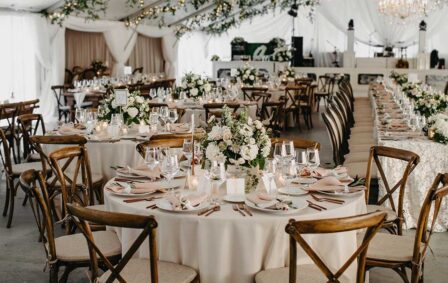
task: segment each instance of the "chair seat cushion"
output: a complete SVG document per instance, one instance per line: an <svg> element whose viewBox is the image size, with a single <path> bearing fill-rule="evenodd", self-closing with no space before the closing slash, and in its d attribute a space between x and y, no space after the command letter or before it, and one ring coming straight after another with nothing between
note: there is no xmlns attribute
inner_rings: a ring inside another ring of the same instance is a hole
<svg viewBox="0 0 448 283"><path fill-rule="evenodd" d="M79 233L78 234L68 235L55 238L56 253L58 260L69 262L76 261L88 261L90 260L87 242L83 234ZM121 253L121 244L118 238L116 233L112 231L98 231L92 233L96 244L103 253L103 254L108 257L122 254Z"/></svg>
<svg viewBox="0 0 448 283"><path fill-rule="evenodd" d="M189 267L169 262L162 261L158 261L158 282L169 283L188 283L193 281L197 277L197 272L193 269ZM150 263L149 259L140 259L132 258L125 266L123 270L119 273L127 283L136 283L151 282L150 277ZM99 278L98 282L105 282L111 273L109 269ZM114 282L118 282L116 279Z"/></svg>
<svg viewBox="0 0 448 283"><path fill-rule="evenodd" d="M369 245L367 253L367 258L372 259L385 261L406 262L412 260L414 246L415 236L403 236L395 235L387 233L377 233L373 238ZM359 233L357 239L358 237L358 245L361 243L365 233Z"/></svg>
<svg viewBox="0 0 448 283"><path fill-rule="evenodd" d="M357 176L361 178L365 178L366 177L367 167L367 163L369 162L349 162L351 163L346 162L342 165L348 169L348 174L353 177ZM372 170L372 178L377 178L377 172L376 167L373 167Z"/></svg>
<svg viewBox="0 0 448 283"><path fill-rule="evenodd" d="M285 268L280 268L265 270L260 272L255 275L255 283L289 283L289 267L283 267ZM328 280L323 273L319 270L317 266L313 264L307 264L305 265L297 265L297 271L296 282L323 282L327 282Z"/></svg>
<svg viewBox="0 0 448 283"><path fill-rule="evenodd" d="M378 205L367 205L367 212L370 213L379 211L388 213L387 214L386 218L386 222L390 222L396 220L397 216L398 217L395 211L394 211L390 208L384 206Z"/></svg>
<svg viewBox="0 0 448 283"><path fill-rule="evenodd" d="M20 176L20 174L28 170L32 169L39 170L39 171L42 170L42 163L40 162L30 162L26 163L14 164L12 166L12 170L13 176ZM51 169L47 169L48 171Z"/></svg>

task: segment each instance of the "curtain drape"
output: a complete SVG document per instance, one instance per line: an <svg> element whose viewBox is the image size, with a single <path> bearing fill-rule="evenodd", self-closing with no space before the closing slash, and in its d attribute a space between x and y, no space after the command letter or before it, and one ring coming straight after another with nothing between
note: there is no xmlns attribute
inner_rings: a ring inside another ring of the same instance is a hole
<svg viewBox="0 0 448 283"><path fill-rule="evenodd" d="M164 72L164 64L162 48L162 38L155 38L147 37L142 35L138 35L136 43L127 63L129 65L133 67L133 69L143 67L143 73L157 73Z"/></svg>
<svg viewBox="0 0 448 283"><path fill-rule="evenodd" d="M113 57L108 48L103 33L91 32L82 32L69 29L66 29L65 36L65 51L66 61L65 65L67 69L72 70L73 67L78 66L85 68L89 68L93 60L100 60L107 66L111 66L115 63Z"/></svg>

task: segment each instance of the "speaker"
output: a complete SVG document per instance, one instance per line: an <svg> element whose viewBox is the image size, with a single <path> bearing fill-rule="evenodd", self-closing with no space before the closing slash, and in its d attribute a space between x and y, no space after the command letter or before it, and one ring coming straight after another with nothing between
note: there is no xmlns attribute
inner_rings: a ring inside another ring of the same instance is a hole
<svg viewBox="0 0 448 283"><path fill-rule="evenodd" d="M293 36L291 42L292 42L292 46L294 49L292 58L291 63L292 66L296 67L303 66L303 37L299 37Z"/></svg>

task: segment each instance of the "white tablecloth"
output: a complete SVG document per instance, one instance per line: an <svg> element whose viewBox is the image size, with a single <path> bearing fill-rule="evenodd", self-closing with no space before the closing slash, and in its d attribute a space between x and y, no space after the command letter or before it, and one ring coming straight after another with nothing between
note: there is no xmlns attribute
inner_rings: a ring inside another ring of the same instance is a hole
<svg viewBox="0 0 448 283"><path fill-rule="evenodd" d="M448 145L444 145L430 140L424 137L400 140L384 140L379 137L376 129L379 124L375 101L370 95L375 116L375 136L377 137L379 145L412 151L420 156L420 162L409 177L406 185L404 197L404 206L403 204L405 222L404 229L409 229L416 228L420 211L428 189L429 189L438 173L443 173L448 172ZM402 161L395 161L385 157L381 162L391 188L401 178L405 169L406 163ZM448 202L442 202L441 207L434 231L441 232L448 230ZM379 193L380 197L385 194L384 184L380 180ZM396 206L398 203L398 189L393 196ZM386 201L385 205L389 206L389 202Z"/></svg>
<svg viewBox="0 0 448 283"><path fill-rule="evenodd" d="M293 218L299 220L343 217L364 213L366 209L363 195L347 199L346 205L339 205L324 203L319 204L328 207L327 211L320 212L307 207L297 215L285 216L279 216L253 211L254 217L243 217L232 209L231 205L227 204L223 205L221 211L215 213L208 217L191 214L169 213L158 210L149 210L145 208L151 202L124 203L122 198L105 191L105 206L110 211L143 215L154 215L159 225L157 229L157 238L159 259L189 266L197 270L203 283L253 282L255 274L261 270L287 266L289 258L289 237L285 231L285 227L289 219ZM356 249L356 232L343 233L322 235L305 235L307 240L333 271L337 270ZM133 229L115 229L123 246L124 253L136 238L140 231ZM344 275L342 282L355 282L356 274L355 263ZM146 242L138 252L138 257L147 258L149 253ZM299 248L298 257L298 263L309 263L310 259L306 257L303 251ZM181 185L184 180L176 180Z"/></svg>

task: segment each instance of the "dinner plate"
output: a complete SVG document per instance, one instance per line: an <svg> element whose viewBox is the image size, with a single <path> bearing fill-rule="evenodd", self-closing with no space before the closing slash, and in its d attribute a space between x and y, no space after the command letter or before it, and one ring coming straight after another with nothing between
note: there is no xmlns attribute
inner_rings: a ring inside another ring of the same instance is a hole
<svg viewBox="0 0 448 283"><path fill-rule="evenodd" d="M210 204L206 201L203 202L199 205L188 210L174 210L171 205L171 204L168 200L164 199L160 199L156 201L156 205L157 207L158 208L165 211L179 213L192 213L206 208L209 207Z"/></svg>
<svg viewBox="0 0 448 283"><path fill-rule="evenodd" d="M296 186L294 187L283 187L278 189L278 192L282 194L294 196L299 196L304 195L309 193L301 188L303 187Z"/></svg>
<svg viewBox="0 0 448 283"><path fill-rule="evenodd" d="M263 208L259 207L250 201L249 202L246 198L245 204L249 207L254 209L260 211L267 213L281 215L288 215L295 214L308 207L308 203L304 200L298 199L292 199L292 205L297 208L286 210L276 210L265 208Z"/></svg>
<svg viewBox="0 0 448 283"><path fill-rule="evenodd" d="M320 193L333 196L348 197L358 196L359 195L363 193L363 191L351 192L345 193L347 192L339 191L335 192L329 191L319 191L319 193Z"/></svg>
<svg viewBox="0 0 448 283"><path fill-rule="evenodd" d="M316 182L317 180L316 178L310 177L300 177L292 181L292 183L305 184L312 184Z"/></svg>
<svg viewBox="0 0 448 283"><path fill-rule="evenodd" d="M130 179L143 180L150 180L150 178L143 176L127 172L128 170L125 168L120 168L116 170L116 176ZM186 172L179 170L177 174L173 177L176 178L186 177ZM162 177L161 179L163 179Z"/></svg>
<svg viewBox="0 0 448 283"><path fill-rule="evenodd" d="M235 203L241 203L245 201L246 199L244 195L225 195L222 199L228 202Z"/></svg>
<svg viewBox="0 0 448 283"><path fill-rule="evenodd" d="M119 196L126 197L145 196L156 194L159 194L159 192L154 192L136 193L128 193L124 191L120 192L115 192L106 188L107 191L114 195ZM168 186L168 184L161 183L160 185L160 189L168 189L175 188L175 186Z"/></svg>

